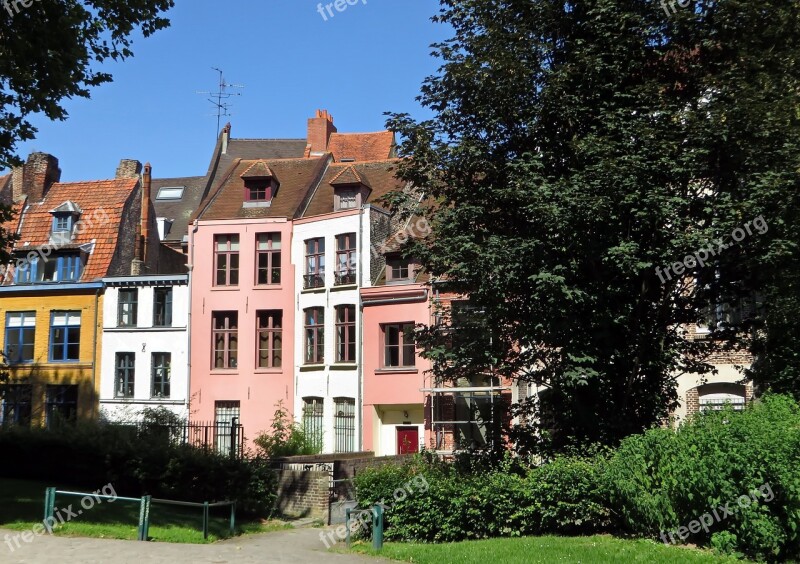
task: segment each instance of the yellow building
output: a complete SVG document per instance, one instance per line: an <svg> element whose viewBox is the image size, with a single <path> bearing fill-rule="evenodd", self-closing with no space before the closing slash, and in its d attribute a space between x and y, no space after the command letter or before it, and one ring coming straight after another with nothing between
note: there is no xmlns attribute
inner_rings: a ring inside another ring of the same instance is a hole
<svg viewBox="0 0 800 564"><path fill-rule="evenodd" d="M149 241L141 223L149 226L149 169L136 161L122 160L113 180L61 183L57 159L44 153L33 153L25 164L0 180L0 200L12 204L17 213L12 223L3 227L19 235L12 251L12 261L0 270L0 330L4 347L3 358L9 378L0 410L1 424L28 424L52 426L62 421L97 417L101 370L103 277L146 273L152 260L158 260L158 248L148 257L147 249L159 241Z"/></svg>

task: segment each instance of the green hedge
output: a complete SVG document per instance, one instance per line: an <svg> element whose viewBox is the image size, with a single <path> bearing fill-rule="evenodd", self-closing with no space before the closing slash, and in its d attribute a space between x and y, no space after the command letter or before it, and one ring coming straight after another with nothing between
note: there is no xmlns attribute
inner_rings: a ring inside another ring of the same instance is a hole
<svg viewBox="0 0 800 564"><path fill-rule="evenodd" d="M699 415L676 430L656 429L628 438L611 454L559 457L538 467L525 468L509 458L494 469L468 471L420 456L409 464L368 469L355 477L356 491L362 507L382 500L390 508L386 515L386 535L388 539L431 542L446 542L489 537L552 534L575 535L608 532L690 543L763 560L783 561L800 557L800 408L790 397L768 396L739 412L729 410ZM428 487L407 487L424 479ZM394 492L406 489L405 497Z"/></svg>
<svg viewBox="0 0 800 564"><path fill-rule="evenodd" d="M97 423L82 423L75 426L65 426L53 431L35 428L8 427L0 429L1 477L35 480L84 488L93 491L110 482L119 495L136 497L147 494L156 497L197 502L236 499L243 514L267 517L273 510L277 487L277 477L265 458L249 458L238 460L186 446L171 445L163 436L146 434L138 435L127 428Z"/></svg>

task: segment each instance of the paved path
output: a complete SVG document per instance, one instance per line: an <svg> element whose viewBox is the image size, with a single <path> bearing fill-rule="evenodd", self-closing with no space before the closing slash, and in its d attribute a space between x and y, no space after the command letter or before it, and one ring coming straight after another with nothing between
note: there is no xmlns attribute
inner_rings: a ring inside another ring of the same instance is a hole
<svg viewBox="0 0 800 564"><path fill-rule="evenodd" d="M328 552L320 539L321 529L302 528L240 537L207 545L180 544L99 539L42 536L36 537L28 544L22 542L20 547L11 552L5 542L6 534L14 535L19 533L0 529L0 563L19 564L62 564L66 563L93 564L147 564L151 563L168 564L188 563L195 564L316 563L339 562L375 563L388 561L376 558Z"/></svg>

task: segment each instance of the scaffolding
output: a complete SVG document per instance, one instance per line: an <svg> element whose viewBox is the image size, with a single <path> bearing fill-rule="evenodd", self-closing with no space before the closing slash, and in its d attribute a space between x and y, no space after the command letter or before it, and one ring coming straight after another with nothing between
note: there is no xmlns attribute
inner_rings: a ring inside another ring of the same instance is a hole
<svg viewBox="0 0 800 564"><path fill-rule="evenodd" d="M497 377L493 375L481 374L469 380L464 378L450 385L444 382L434 380L430 386L421 389L422 393L430 394L430 422L435 452L440 455L451 455L465 449L493 449L497 447L498 434L497 427L504 414L502 399L503 392L511 391L511 386L500 385ZM448 431L451 436L448 442Z"/></svg>

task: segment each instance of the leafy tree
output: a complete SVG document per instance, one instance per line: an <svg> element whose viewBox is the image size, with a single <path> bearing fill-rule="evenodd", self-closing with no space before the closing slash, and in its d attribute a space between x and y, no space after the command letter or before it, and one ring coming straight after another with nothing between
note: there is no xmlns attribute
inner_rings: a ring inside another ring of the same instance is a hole
<svg viewBox="0 0 800 564"><path fill-rule="evenodd" d="M0 169L20 163L14 149L18 142L33 139L37 130L29 121L30 115L41 114L52 120L64 120L68 115L61 102L66 98L90 96L90 88L111 81L112 75L97 69L98 64L110 59L123 60L133 55L131 34L138 28L145 38L169 25L169 21L160 15L175 5L173 0L1 0L0 5L0 21L4 30L0 34Z"/></svg>
<svg viewBox="0 0 800 564"><path fill-rule="evenodd" d="M443 62L438 74L425 79L419 101L436 113L432 120L417 122L405 114L392 114L387 125L403 135L401 178L427 188L433 205L413 211L429 216L433 236L410 242L408 249L438 281L439 295L462 294L481 314L482 324L458 325L459 339L435 326L422 331L419 340L438 380L453 380L485 373L523 379L545 390L540 405L519 405L521 413L547 415L517 436L540 448L537 437L550 437L549 447L598 442L611 444L664 420L677 403L676 376L684 372L710 372L709 354L746 347L748 331L768 332L754 297L766 295L770 283L781 276L777 265L798 256L796 233L789 229L800 205L800 141L798 137L800 5L773 0L760 3L699 1L686 8L651 1L443 0L435 21L452 26L454 37L433 47ZM709 324L712 339L695 340L684 328L691 323ZM401 210L403 196L395 194L391 202Z"/></svg>

